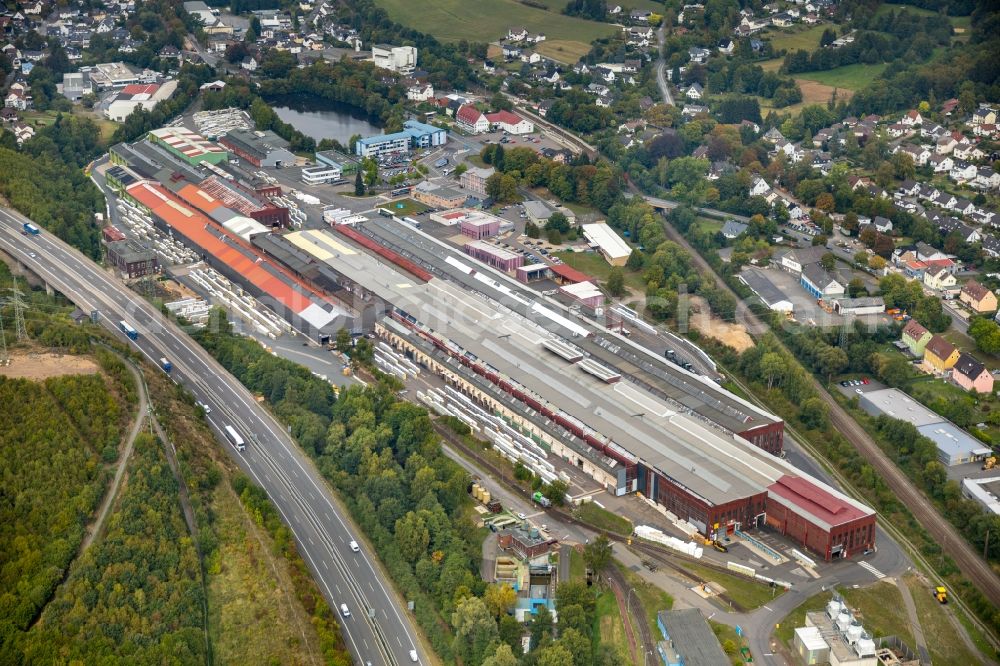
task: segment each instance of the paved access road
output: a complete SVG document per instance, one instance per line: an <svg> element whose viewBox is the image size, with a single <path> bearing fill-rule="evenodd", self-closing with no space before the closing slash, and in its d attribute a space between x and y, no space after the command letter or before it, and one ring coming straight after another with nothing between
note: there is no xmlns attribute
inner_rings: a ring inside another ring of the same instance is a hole
<svg viewBox="0 0 1000 666"><path fill-rule="evenodd" d="M191 390L198 399L212 407L207 419L220 437L226 424L236 428L248 444L242 455L229 447L239 465L265 489L295 536L297 545L331 607L339 614L340 604L346 604L352 616L340 618L346 644L359 663L377 665L408 664L410 650L416 649L422 663L430 663L408 613L400 608L403 602L387 582L387 576L318 472L281 426L243 386L198 345L158 311L73 248L46 231L37 236L21 234L25 218L10 209L0 208L0 249L13 256L87 312L98 310L105 325L117 331L117 322L125 320L140 333L135 346L155 364L163 355L172 362L174 379ZM353 553L347 545L354 538L362 544L361 552Z"/></svg>

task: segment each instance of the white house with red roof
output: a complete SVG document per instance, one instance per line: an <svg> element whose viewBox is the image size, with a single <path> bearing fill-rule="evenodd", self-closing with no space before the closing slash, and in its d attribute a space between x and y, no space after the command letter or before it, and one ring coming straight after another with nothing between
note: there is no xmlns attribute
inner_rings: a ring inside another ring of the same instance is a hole
<svg viewBox="0 0 1000 666"><path fill-rule="evenodd" d="M485 115L488 121L490 126L516 135L526 134L534 132L534 126L532 122L510 111L502 110L501 111Z"/></svg>
<svg viewBox="0 0 1000 666"><path fill-rule="evenodd" d="M484 114L471 104L463 104L455 113L456 122L459 128L473 134L481 134L489 131L490 127L490 123L485 114Z"/></svg>

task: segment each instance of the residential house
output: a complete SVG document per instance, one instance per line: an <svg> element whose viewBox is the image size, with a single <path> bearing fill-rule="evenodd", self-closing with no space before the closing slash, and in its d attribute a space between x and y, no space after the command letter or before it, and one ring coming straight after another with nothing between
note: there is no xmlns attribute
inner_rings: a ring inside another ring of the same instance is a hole
<svg viewBox="0 0 1000 666"><path fill-rule="evenodd" d="M954 383L965 390L985 394L992 394L994 379L992 375L985 365L969 354L962 352L952 369L951 378Z"/></svg>
<svg viewBox="0 0 1000 666"><path fill-rule="evenodd" d="M700 47L690 47L688 53L690 61L695 63L702 64L706 63L710 55L710 50Z"/></svg>
<svg viewBox="0 0 1000 666"><path fill-rule="evenodd" d="M924 362L934 370L941 373L947 372L957 363L960 353L956 347L939 335L934 335L927 343L924 349Z"/></svg>
<svg viewBox="0 0 1000 666"><path fill-rule="evenodd" d="M974 243L979 241L981 236L978 230L965 224L956 218L946 216L942 216L937 221L937 226L944 236L955 234L965 243Z"/></svg>
<svg viewBox="0 0 1000 666"><path fill-rule="evenodd" d="M515 60L520 58L522 52L520 48L512 44L503 43L502 46L502 54L507 61Z"/></svg>
<svg viewBox="0 0 1000 666"><path fill-rule="evenodd" d="M935 152L940 155L950 154L958 143L954 137L949 134L938 139L935 144Z"/></svg>
<svg viewBox="0 0 1000 666"><path fill-rule="evenodd" d="M984 151L974 144L967 140L963 140L956 145L952 153L956 158L964 160L979 160L985 157Z"/></svg>
<svg viewBox="0 0 1000 666"><path fill-rule="evenodd" d="M729 219L724 224L720 232L726 240L733 240L744 234L748 230L748 225L731 219Z"/></svg>
<svg viewBox="0 0 1000 666"><path fill-rule="evenodd" d="M735 46L735 44L732 39L724 38L720 40L717 48L720 53L727 55L729 55L733 53Z"/></svg>
<svg viewBox="0 0 1000 666"><path fill-rule="evenodd" d="M997 121L997 112L988 106L983 105L976 109L973 113L970 121L972 125L991 124L995 124Z"/></svg>
<svg viewBox="0 0 1000 666"><path fill-rule="evenodd" d="M21 89L16 89L12 86L4 101L4 106L7 108L12 108L16 110L23 111L31 107L31 99L29 95Z"/></svg>
<svg viewBox="0 0 1000 666"><path fill-rule="evenodd" d="M944 267L939 267L929 270L924 273L923 280L924 284L928 287L935 290L939 290L954 286L958 283L953 273Z"/></svg>
<svg viewBox="0 0 1000 666"><path fill-rule="evenodd" d="M943 252L933 247L926 243L920 241L916 243L916 259L923 261L928 261L948 259L949 257Z"/></svg>
<svg viewBox="0 0 1000 666"><path fill-rule="evenodd" d="M934 173L948 173L954 164L954 161L950 155L933 154L926 160L925 164L930 165Z"/></svg>
<svg viewBox="0 0 1000 666"><path fill-rule="evenodd" d="M974 164L960 160L956 160L948 172L948 178L956 182L961 183L974 180L977 174L978 170Z"/></svg>
<svg viewBox="0 0 1000 666"><path fill-rule="evenodd" d="M701 100L704 94L704 89L697 81L689 87L685 93L685 98L693 100Z"/></svg>
<svg viewBox="0 0 1000 666"><path fill-rule="evenodd" d="M691 104L685 104L684 108L682 111L682 118L689 120L696 117L709 114L710 111L707 106Z"/></svg>
<svg viewBox="0 0 1000 666"><path fill-rule="evenodd" d="M242 60L241 64L241 68L247 71L252 72L256 70L258 66L258 62L255 57L251 56L247 56Z"/></svg>
<svg viewBox="0 0 1000 666"><path fill-rule="evenodd" d="M998 310L998 301L994 292L975 280L970 279L963 287L959 295L959 301L978 313L992 312Z"/></svg>
<svg viewBox="0 0 1000 666"><path fill-rule="evenodd" d="M905 114L900 121L901 124L909 126L919 125L923 125L923 119L918 111L912 110Z"/></svg>
<svg viewBox="0 0 1000 666"><path fill-rule="evenodd" d="M758 176L753 178L749 192L750 196L765 196L771 189L770 185L762 178Z"/></svg>
<svg viewBox="0 0 1000 666"><path fill-rule="evenodd" d="M995 189L1000 188L1000 174L988 167L982 167L977 170L977 174L974 182L974 186L984 189Z"/></svg>
<svg viewBox="0 0 1000 666"><path fill-rule="evenodd" d="M880 216L876 216L873 220L866 218L863 223L859 217L859 226L866 226L870 224L874 226L877 231L881 233L889 233L892 231L893 225L892 221L887 218Z"/></svg>
<svg viewBox="0 0 1000 666"><path fill-rule="evenodd" d="M910 126L902 123L895 123L890 125L885 129L890 138L899 138L907 134L910 130Z"/></svg>
<svg viewBox="0 0 1000 666"><path fill-rule="evenodd" d="M507 39L516 42L526 41L529 33L525 27L512 27L508 29L507 35Z"/></svg>
<svg viewBox="0 0 1000 666"><path fill-rule="evenodd" d="M915 319L911 319L906 325L903 330L901 340L915 357L922 357L926 346L933 336L927 329L920 324Z"/></svg>

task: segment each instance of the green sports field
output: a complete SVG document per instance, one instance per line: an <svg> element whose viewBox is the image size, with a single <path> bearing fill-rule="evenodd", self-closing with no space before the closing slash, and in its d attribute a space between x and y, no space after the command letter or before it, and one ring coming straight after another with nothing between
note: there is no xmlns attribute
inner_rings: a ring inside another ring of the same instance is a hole
<svg viewBox="0 0 1000 666"><path fill-rule="evenodd" d="M464 0L377 0L377 4L385 9L392 19L402 24L432 35L442 41L452 42L464 39L471 41L495 41L504 36L509 27L522 26L530 32L546 34L547 40L557 40L561 49L546 49L543 41L538 47L539 52L569 63L576 62L580 54L589 51L589 44L596 39L609 36L619 29L610 24L594 22L560 14L561 6L559 2L550 2L551 11L527 6L515 0L493 0L489 2L471 2Z"/></svg>

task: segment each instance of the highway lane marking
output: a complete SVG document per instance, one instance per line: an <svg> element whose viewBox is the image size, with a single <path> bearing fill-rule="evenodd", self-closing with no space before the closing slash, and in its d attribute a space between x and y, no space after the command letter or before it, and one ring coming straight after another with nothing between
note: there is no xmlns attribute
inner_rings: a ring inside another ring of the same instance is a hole
<svg viewBox="0 0 1000 666"><path fill-rule="evenodd" d="M398 634L394 637L396 638L397 642L402 649L403 645L400 640Z"/></svg>
<svg viewBox="0 0 1000 666"><path fill-rule="evenodd" d="M311 545L315 546L315 542L314 541L311 537L307 537L307 539Z"/></svg>
<svg viewBox="0 0 1000 666"><path fill-rule="evenodd" d="M327 561L325 559L321 561L323 565L328 571L330 568Z"/></svg>

